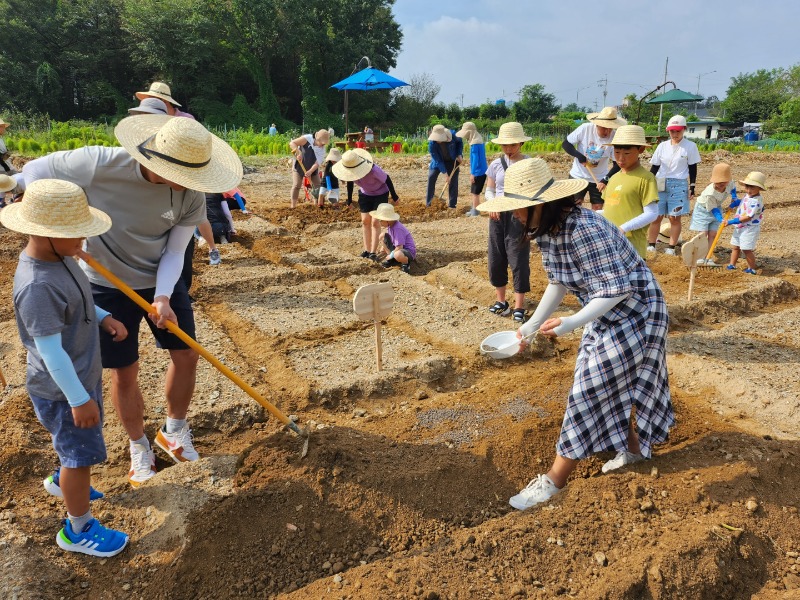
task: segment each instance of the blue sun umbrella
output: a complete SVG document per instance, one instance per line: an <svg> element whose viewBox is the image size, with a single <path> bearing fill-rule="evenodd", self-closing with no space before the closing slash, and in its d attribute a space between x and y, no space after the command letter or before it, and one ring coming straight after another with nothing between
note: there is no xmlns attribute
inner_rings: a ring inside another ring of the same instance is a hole
<svg viewBox="0 0 800 600"><path fill-rule="evenodd" d="M354 90L367 91L385 89L393 89L404 86L408 86L409 84L375 68L368 67L334 84L330 87L347 92ZM348 116L347 95L345 95L345 130L348 130Z"/></svg>

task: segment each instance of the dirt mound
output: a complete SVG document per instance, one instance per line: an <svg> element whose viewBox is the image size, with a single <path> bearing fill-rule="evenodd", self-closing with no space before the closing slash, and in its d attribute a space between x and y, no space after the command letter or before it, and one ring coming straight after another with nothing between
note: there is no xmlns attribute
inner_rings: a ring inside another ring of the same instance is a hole
<svg viewBox="0 0 800 600"><path fill-rule="evenodd" d="M25 238L5 231L1 240L0 365L9 385L0 397L0 598L99 598L379 598L471 599L489 598L767 599L800 598L800 376L800 273L795 239L800 228L794 191L800 183L800 157L778 154L705 156L697 181L706 180L715 156L729 160L738 179L753 169L768 173L767 212L757 253L759 277L718 269L698 270L692 302L686 300L689 272L680 260L659 253L648 261L667 296L671 319L667 358L678 422L667 443L656 449L653 459L604 476L605 454L582 462L565 489L541 508L517 512L506 503L527 481L550 466L571 381L579 335L574 333L503 362L480 357L476 348L487 334L513 326L485 310L495 297L486 279L486 218L468 216L467 177L462 177L459 209L423 205L428 166L425 157L379 156L402 198L397 209L414 233L420 252L410 276L361 258L360 216L355 208L288 207L288 166L273 160L248 173L243 185L251 215L234 212L239 236L221 248L222 265L209 267L205 247L196 249L194 289L199 342L311 434L308 456L300 459L300 440L209 365L201 363L191 417L201 461L174 465L159 459L159 475L135 491L127 487L127 440L109 401L105 429L109 461L94 471L94 486L107 493L92 509L104 523L131 533L131 546L117 558L102 560L61 552L52 541L64 512L60 501L47 495L40 484L57 463L47 434L37 422L24 389L25 354L17 338L11 301L12 273ZM389 281L395 290L394 310L382 327L383 370L376 371L373 323L358 320L352 310L352 295L361 285ZM163 389L167 361L142 333L140 376L146 404L146 431L151 437L164 418ZM533 252L529 314L547 283ZM561 152L545 156L557 177L565 177L571 161ZM724 233L716 262L727 263L730 232ZM559 311L571 313L579 304L567 297Z"/></svg>

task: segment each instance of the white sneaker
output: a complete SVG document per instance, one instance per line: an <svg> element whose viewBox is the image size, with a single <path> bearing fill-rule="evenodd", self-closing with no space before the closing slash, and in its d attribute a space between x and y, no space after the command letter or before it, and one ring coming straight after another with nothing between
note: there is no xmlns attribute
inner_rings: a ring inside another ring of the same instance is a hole
<svg viewBox="0 0 800 600"><path fill-rule="evenodd" d="M195 461L199 459L199 454L193 446L193 439L190 427L187 425L180 430L174 433L167 433L164 425L159 430L155 440L155 444L164 451L177 463L189 461Z"/></svg>
<svg viewBox="0 0 800 600"><path fill-rule="evenodd" d="M130 443L131 464L131 468L128 475L129 482L133 487L137 487L142 483L153 477L156 473L154 452L150 448L134 443Z"/></svg>
<svg viewBox="0 0 800 600"><path fill-rule="evenodd" d="M538 504L545 502L559 492L560 490L544 473L529 482L527 486L516 495L509 498L509 504L514 508L520 510L525 510Z"/></svg>
<svg viewBox="0 0 800 600"><path fill-rule="evenodd" d="M676 256L676 249L674 248L666 248L664 252L665 255L674 256Z"/></svg>
<svg viewBox="0 0 800 600"><path fill-rule="evenodd" d="M602 468L602 472L605 473L618 469L624 466L636 463L645 460L645 457L640 453L633 453L625 451L619 451L615 457L604 464Z"/></svg>
<svg viewBox="0 0 800 600"><path fill-rule="evenodd" d="M219 251L216 249L210 250L209 255L209 264L212 266L221 264L221 259Z"/></svg>
<svg viewBox="0 0 800 600"><path fill-rule="evenodd" d="M648 245L646 249L646 252L649 254L658 252L657 251L656 246L652 245Z"/></svg>

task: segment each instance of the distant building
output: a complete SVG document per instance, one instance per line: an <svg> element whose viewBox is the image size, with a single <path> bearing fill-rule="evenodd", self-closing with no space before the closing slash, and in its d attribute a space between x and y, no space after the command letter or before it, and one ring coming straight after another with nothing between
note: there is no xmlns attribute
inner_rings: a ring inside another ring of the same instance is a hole
<svg viewBox="0 0 800 600"><path fill-rule="evenodd" d="M684 135L688 138L695 139L716 140L719 136L719 131L722 125L722 122L711 119L702 119L695 121L687 122L687 128Z"/></svg>

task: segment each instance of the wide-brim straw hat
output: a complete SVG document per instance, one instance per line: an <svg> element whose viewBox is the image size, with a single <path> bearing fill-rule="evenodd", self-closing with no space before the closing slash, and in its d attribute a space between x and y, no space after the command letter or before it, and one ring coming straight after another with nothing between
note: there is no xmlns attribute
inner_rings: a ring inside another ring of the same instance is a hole
<svg viewBox="0 0 800 600"><path fill-rule="evenodd" d="M637 125L625 125L616 129L613 139L609 144L603 144L606 146L620 146L624 145L641 147L639 146L649 147L645 137L645 132L643 128Z"/></svg>
<svg viewBox="0 0 800 600"><path fill-rule="evenodd" d="M314 135L314 140L322 143L322 145L326 145L329 143L331 135L330 131L326 129L319 129Z"/></svg>
<svg viewBox="0 0 800 600"><path fill-rule="evenodd" d="M166 101L175 106L179 107L181 106L171 95L171 89L166 83L160 82L153 82L148 91L136 92L135 95L137 99L142 100L147 97L155 97Z"/></svg>
<svg viewBox="0 0 800 600"><path fill-rule="evenodd" d="M226 142L214 135L194 119L156 115L134 115L124 119L115 127L115 134L121 145L144 167L169 181L192 190L211 193L220 193L238 186L243 176L243 167L238 155Z"/></svg>
<svg viewBox="0 0 800 600"><path fill-rule="evenodd" d="M128 109L129 114L154 114L167 115L169 114L166 103L158 98L146 97L141 100L139 105Z"/></svg>
<svg viewBox="0 0 800 600"><path fill-rule="evenodd" d="M726 183L732 181L731 167L726 163L718 163L713 166L709 181L712 183Z"/></svg>
<svg viewBox="0 0 800 600"><path fill-rule="evenodd" d="M578 179L555 180L546 162L540 158L531 158L522 160L513 164L505 171L504 190L503 195L487 201L479 205L477 209L482 212L501 212L520 209L571 196L585 189L589 185L586 180Z"/></svg>
<svg viewBox="0 0 800 600"><path fill-rule="evenodd" d="M433 127L431 132L428 138L429 141L440 142L450 142L452 139L452 135L451 131L442 125L438 124Z"/></svg>
<svg viewBox="0 0 800 600"><path fill-rule="evenodd" d="M55 238L81 238L99 235L111 229L111 218L105 213L88 205L84 191L74 183L56 179L43 179L32 182L28 185L22 201L5 207L0 213L0 222L7 228L24 234Z"/></svg>
<svg viewBox="0 0 800 600"><path fill-rule="evenodd" d="M8 192L13 190L17 187L17 183L15 179L8 175L2 174L0 177L0 193Z"/></svg>
<svg viewBox="0 0 800 600"><path fill-rule="evenodd" d="M338 148L332 148L329 152L325 160L327 162L338 162L342 160L342 154Z"/></svg>
<svg viewBox="0 0 800 600"><path fill-rule="evenodd" d="M378 220L385 221L400 221L400 215L396 212L391 204L387 203L382 203L374 210L369 212L370 216Z"/></svg>
<svg viewBox="0 0 800 600"><path fill-rule="evenodd" d="M761 172L754 171L749 173L745 179L738 182L744 185L750 185L759 187L763 190L767 190L766 183L766 175Z"/></svg>
<svg viewBox="0 0 800 600"><path fill-rule="evenodd" d="M356 181L367 175L371 170L374 164L372 157L369 152L361 148L356 148L345 152L341 160L333 165L332 169L337 178L342 181Z"/></svg>
<svg viewBox="0 0 800 600"><path fill-rule="evenodd" d="M590 113L586 115L587 120L598 126L612 129L616 129L627 124L627 120L619 117L615 107L604 107L600 112Z"/></svg>
<svg viewBox="0 0 800 600"><path fill-rule="evenodd" d="M9 124L10 123L6 122L2 119L0 119L0 127L4 126L8 126Z"/></svg>
<svg viewBox="0 0 800 600"><path fill-rule="evenodd" d="M497 137L491 140L493 144L506 145L519 143L523 143L532 139L530 136L526 136L522 125L517 122L509 122L501 124Z"/></svg>

